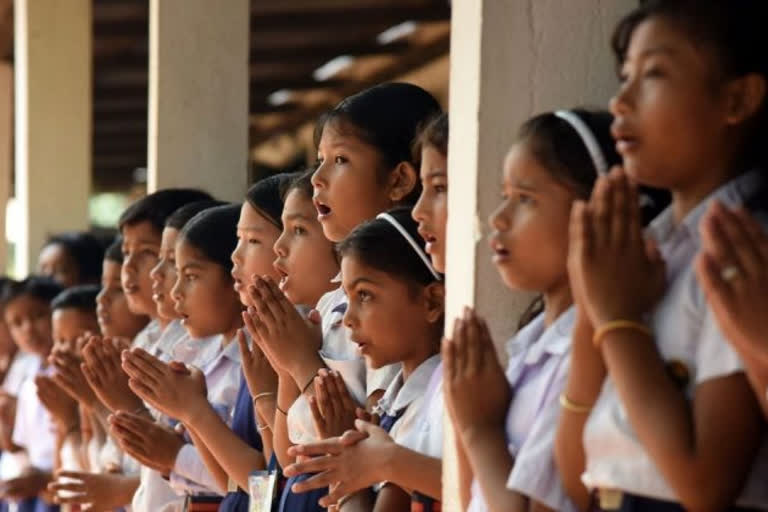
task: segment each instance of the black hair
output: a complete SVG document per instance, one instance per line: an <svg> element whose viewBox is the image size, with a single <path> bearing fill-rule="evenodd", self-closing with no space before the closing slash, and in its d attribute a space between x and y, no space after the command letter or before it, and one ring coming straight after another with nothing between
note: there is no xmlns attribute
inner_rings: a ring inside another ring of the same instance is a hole
<svg viewBox="0 0 768 512"><path fill-rule="evenodd" d="M23 296L30 296L50 304L51 301L63 290L62 286L52 279L46 276L31 275L20 281L12 281L7 284L3 290L2 296L0 299L3 305L9 304L8 303Z"/></svg>
<svg viewBox="0 0 768 512"><path fill-rule="evenodd" d="M122 265L123 261L122 242L122 236L117 236L105 251L104 260L111 261Z"/></svg>
<svg viewBox="0 0 768 512"><path fill-rule="evenodd" d="M216 200L205 200L186 204L174 211L165 221L165 227L181 230L187 222L193 218L196 214L209 208L227 205L227 202Z"/></svg>
<svg viewBox="0 0 768 512"><path fill-rule="evenodd" d="M583 139L572 125L552 112L535 115L523 124L518 133L518 140L526 142L530 151L540 164L549 171L554 179L573 188L579 197L588 199L598 176L598 171ZM575 109L570 111L585 123L592 133L604 156L608 168L621 162L621 158L617 152L610 132L613 116L606 111L592 111L584 109Z"/></svg>
<svg viewBox="0 0 768 512"><path fill-rule="evenodd" d="M118 222L118 226L121 231L127 225L134 225L146 221L150 222L158 232L162 232L167 218L175 211L182 206L189 203L213 199L208 193L197 189L181 188L171 188L157 191L146 196L132 203L121 215Z"/></svg>
<svg viewBox="0 0 768 512"><path fill-rule="evenodd" d="M378 218L367 221L358 226L343 240L337 244L337 252L340 259L347 255L352 255L368 266L391 275L408 283L426 286L437 280L415 250L399 231L387 220ZM418 224L412 217L410 208L400 207L387 212L400 224L424 252L425 242L418 233Z"/></svg>
<svg viewBox="0 0 768 512"><path fill-rule="evenodd" d="M51 302L51 310L54 311L62 309L76 309L83 312L96 314L96 298L101 288L96 285L80 285L68 288L57 295Z"/></svg>
<svg viewBox="0 0 768 512"><path fill-rule="evenodd" d="M283 229L282 218L282 212L284 204L284 190L292 180L296 177L297 173L281 173L262 179L250 187L246 194L246 201L263 216L281 230Z"/></svg>
<svg viewBox="0 0 768 512"><path fill-rule="evenodd" d="M318 146L325 126L334 122L334 128L351 130L353 134L376 149L382 157L383 178L394 168L402 162L409 162L418 170L421 158L414 159L412 152L412 145L420 125L441 111L440 105L432 95L417 85L403 83L385 83L370 88L344 99L333 109L319 118L314 135L315 146ZM421 192L420 182L409 195L402 201L406 204L415 204Z"/></svg>
<svg viewBox="0 0 768 512"><path fill-rule="evenodd" d="M414 141L412 149L412 157L414 161L420 161L422 151L426 147L432 147L443 155L447 157L448 153L449 119L448 121L448 112L444 112L429 119L419 131Z"/></svg>
<svg viewBox="0 0 768 512"><path fill-rule="evenodd" d="M698 47L705 46L714 51L720 66L720 79L732 79L755 73L764 77L768 84L768 32L765 28L768 17L768 2L762 0L645 0L619 22L612 39L612 47L619 66L624 62L629 48L632 36L639 25L652 18L663 18L684 31ZM764 98L763 103L758 113L745 126L745 139L741 148L742 160L739 164L745 167L768 165L768 157L764 149L764 138L768 128L768 98Z"/></svg>
<svg viewBox="0 0 768 512"><path fill-rule="evenodd" d="M241 204L228 204L203 210L194 216L182 229L179 236L179 240L183 239L197 249L208 259L223 266L229 274L233 266L231 256L237 245L237 226Z"/></svg>
<svg viewBox="0 0 768 512"><path fill-rule="evenodd" d="M587 146L580 134L571 123L553 113L549 112L534 116L523 124L518 133L518 140L527 143L530 150L539 163L550 173L553 178L563 184L571 187L580 198L588 200L598 177L598 171ZM615 143L609 131L614 118L608 111L580 109L574 109L569 111L575 115L589 128L603 155L607 168L620 164L622 160L615 148ZM648 187L640 187L642 215L644 224L649 222L668 205L670 199L668 192ZM538 297L530 304L521 317L518 327L523 327L544 310L543 297Z"/></svg>
<svg viewBox="0 0 768 512"><path fill-rule="evenodd" d="M285 186L282 194L283 204L289 193L294 190L298 190L307 198L311 200L314 192L311 180L314 170L310 168L300 172Z"/></svg>
<svg viewBox="0 0 768 512"><path fill-rule="evenodd" d="M55 245L62 247L70 256L78 269L78 278L79 282L99 282L101 277L104 248L102 242L92 234L85 232L64 232L52 236L48 238L43 248Z"/></svg>

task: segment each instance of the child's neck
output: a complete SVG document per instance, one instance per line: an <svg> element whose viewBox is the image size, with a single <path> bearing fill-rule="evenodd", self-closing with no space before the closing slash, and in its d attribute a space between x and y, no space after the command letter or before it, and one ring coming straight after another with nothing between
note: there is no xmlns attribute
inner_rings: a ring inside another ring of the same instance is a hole
<svg viewBox="0 0 768 512"><path fill-rule="evenodd" d="M422 350L417 351L417 353L411 354L408 358L401 361L403 373L403 381L406 381L417 368L429 358L439 353L439 341L438 343L430 345Z"/></svg>
<svg viewBox="0 0 768 512"><path fill-rule="evenodd" d="M689 182L680 184L671 188L673 216L676 224L680 223L683 219L714 191L740 174L745 169L733 159L724 158L719 161L709 162L703 173L702 168L694 169L688 175L692 177Z"/></svg>
<svg viewBox="0 0 768 512"><path fill-rule="evenodd" d="M227 331L223 333L222 348L228 346L234 339L238 330L243 326L242 318L239 314L234 321L232 325Z"/></svg>
<svg viewBox="0 0 768 512"><path fill-rule="evenodd" d="M556 321L559 316L570 308L573 304L573 299L567 276L564 281L543 294L544 302L545 306L544 311L544 322L547 327Z"/></svg>

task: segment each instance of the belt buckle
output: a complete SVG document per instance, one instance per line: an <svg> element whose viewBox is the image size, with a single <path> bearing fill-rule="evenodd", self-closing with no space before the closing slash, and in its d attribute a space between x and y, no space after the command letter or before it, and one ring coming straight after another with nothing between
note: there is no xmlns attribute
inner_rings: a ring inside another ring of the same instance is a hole
<svg viewBox="0 0 768 512"><path fill-rule="evenodd" d="M600 488L598 492L599 505L602 510L620 510L622 503L624 494L622 490L615 489Z"/></svg>

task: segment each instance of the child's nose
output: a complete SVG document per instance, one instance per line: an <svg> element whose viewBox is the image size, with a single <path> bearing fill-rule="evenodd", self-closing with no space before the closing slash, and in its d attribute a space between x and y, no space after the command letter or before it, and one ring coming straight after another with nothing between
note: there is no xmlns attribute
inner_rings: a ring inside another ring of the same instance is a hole
<svg viewBox="0 0 768 512"><path fill-rule="evenodd" d="M327 184L325 173L325 164L324 162L318 166L313 174L312 173L311 182L313 188L324 188Z"/></svg>

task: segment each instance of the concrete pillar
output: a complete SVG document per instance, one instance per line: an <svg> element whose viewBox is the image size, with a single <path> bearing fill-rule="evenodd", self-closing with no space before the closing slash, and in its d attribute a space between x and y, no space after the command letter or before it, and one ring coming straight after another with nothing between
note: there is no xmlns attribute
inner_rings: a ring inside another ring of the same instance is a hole
<svg viewBox="0 0 768 512"><path fill-rule="evenodd" d="M498 203L502 161L520 124L536 112L582 105L605 107L616 86L613 58L609 49L610 34L617 20L637 3L632 0L595 0L575 2L568 0L459 0L452 3L449 168L449 211L447 257L447 326L451 326L454 318L464 305L474 305L490 321L500 353L504 342L513 332L520 314L528 304L528 297L504 289L492 263L486 239L488 216ZM457 479L453 432L447 416L444 467L444 510L458 511Z"/></svg>
<svg viewBox="0 0 768 512"><path fill-rule="evenodd" d="M8 263L7 255L6 222L6 208L10 192L12 171L13 125L13 68L10 63L0 61L0 273L5 274Z"/></svg>
<svg viewBox="0 0 768 512"><path fill-rule="evenodd" d="M88 201L91 177L91 51L92 33L90 0L15 0L15 128L16 196L19 203L21 234L16 253L16 273L22 276L35 268L38 252L49 234L62 230L85 229L88 225Z"/></svg>
<svg viewBox="0 0 768 512"><path fill-rule="evenodd" d="M186 186L199 187L224 200L242 200L246 189L248 153L249 20L250 0L229 0L213 4L208 0L150 0L150 15L149 126L148 131L148 175L149 191L170 187Z"/></svg>

